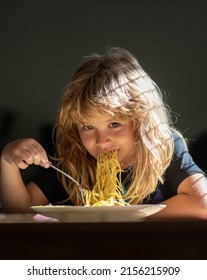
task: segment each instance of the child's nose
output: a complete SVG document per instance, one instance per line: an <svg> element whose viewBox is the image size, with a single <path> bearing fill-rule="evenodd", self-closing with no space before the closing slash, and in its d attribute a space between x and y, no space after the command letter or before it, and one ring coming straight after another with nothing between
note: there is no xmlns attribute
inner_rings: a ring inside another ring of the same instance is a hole
<svg viewBox="0 0 207 280"><path fill-rule="evenodd" d="M109 146L110 142L110 136L108 134L100 132L97 132L96 135L96 145L102 148L107 148Z"/></svg>

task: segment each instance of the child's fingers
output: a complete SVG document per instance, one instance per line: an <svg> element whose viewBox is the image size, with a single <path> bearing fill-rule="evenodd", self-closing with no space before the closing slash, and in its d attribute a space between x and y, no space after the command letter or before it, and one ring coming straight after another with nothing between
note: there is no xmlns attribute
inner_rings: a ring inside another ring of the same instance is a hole
<svg viewBox="0 0 207 280"><path fill-rule="evenodd" d="M33 164L37 165L41 165L47 168L49 166L47 154L43 147L42 147L40 143L33 139L25 139L21 140L18 140L8 145L7 149L5 153L5 158L6 158L8 162L13 163L19 167L19 168L24 169L28 167L29 165Z"/></svg>
<svg viewBox="0 0 207 280"><path fill-rule="evenodd" d="M44 161L46 160L41 160L39 165L45 168L49 168L50 166L50 162L48 160Z"/></svg>

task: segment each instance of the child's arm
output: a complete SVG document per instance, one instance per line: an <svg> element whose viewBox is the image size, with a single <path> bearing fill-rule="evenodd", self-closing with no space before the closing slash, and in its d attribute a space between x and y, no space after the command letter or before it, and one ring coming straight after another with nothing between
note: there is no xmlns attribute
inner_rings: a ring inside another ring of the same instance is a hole
<svg viewBox="0 0 207 280"><path fill-rule="evenodd" d="M154 219L181 219L179 218L186 219L207 219L207 181L203 174L198 173L188 177L182 181L178 188L177 195L161 203L167 205L165 209L153 215L148 217L149 220Z"/></svg>
<svg viewBox="0 0 207 280"><path fill-rule="evenodd" d="M49 167L48 157L45 151L41 145L37 141L33 139L21 139L10 143L6 145L2 152L1 157L1 164L0 187L0 198L3 208L4 212L30 212L30 207L34 204L44 204L48 203L47 199L39 188L34 183L30 183L28 187L26 187L22 179L21 174L19 169L26 169L29 165L33 164L37 165L41 165L46 168Z"/></svg>

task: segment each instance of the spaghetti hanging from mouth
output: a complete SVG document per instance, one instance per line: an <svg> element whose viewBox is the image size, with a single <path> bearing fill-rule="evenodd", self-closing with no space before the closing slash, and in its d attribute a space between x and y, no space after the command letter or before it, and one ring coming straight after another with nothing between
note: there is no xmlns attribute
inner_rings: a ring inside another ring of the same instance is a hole
<svg viewBox="0 0 207 280"><path fill-rule="evenodd" d="M97 160L96 183L91 191L86 190L84 193L85 206L123 206L130 204L126 203L122 197L123 191L121 179L121 173L122 169L118 161L117 151L111 151L113 152L99 154Z"/></svg>

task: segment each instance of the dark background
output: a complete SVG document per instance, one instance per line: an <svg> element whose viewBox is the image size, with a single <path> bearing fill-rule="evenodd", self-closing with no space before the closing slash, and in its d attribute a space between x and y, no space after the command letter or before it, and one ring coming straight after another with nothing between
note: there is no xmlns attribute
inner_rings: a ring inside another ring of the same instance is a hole
<svg viewBox="0 0 207 280"><path fill-rule="evenodd" d="M199 0L195 1L145 0L130 0L126 1L110 0L101 1L95 0L80 1L58 0L27 0L9 1L0 2L0 147L4 146L7 142L19 137L33 137L39 140L43 145L47 145L47 138L57 113L62 96L64 87L79 64L83 56L93 51L98 51L110 46L124 47L135 54L146 71L166 94L168 104L174 113L173 121L189 140L190 148L207 131L206 116L206 100L207 30L207 15L206 1ZM205 144L201 152L203 157L206 152Z"/></svg>

